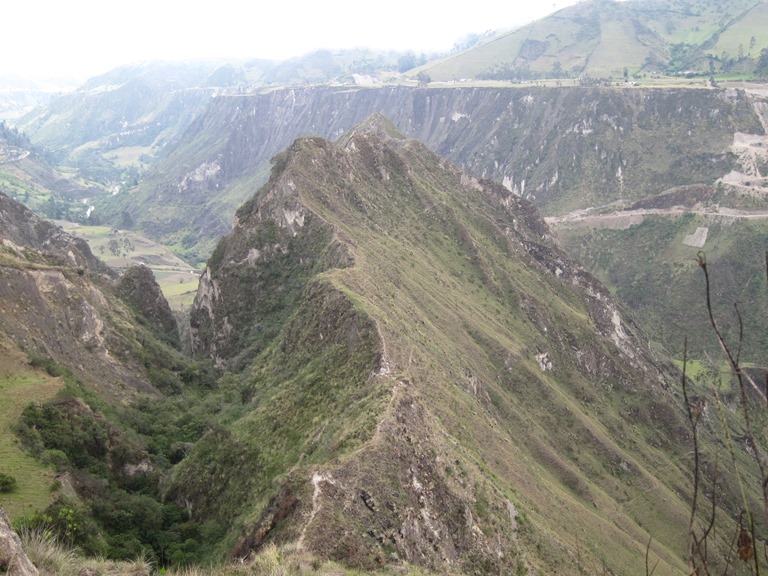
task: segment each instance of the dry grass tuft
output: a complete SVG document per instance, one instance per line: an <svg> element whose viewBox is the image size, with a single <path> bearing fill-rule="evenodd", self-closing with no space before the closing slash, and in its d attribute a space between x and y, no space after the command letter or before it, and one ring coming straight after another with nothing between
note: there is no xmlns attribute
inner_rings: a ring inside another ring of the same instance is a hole
<svg viewBox="0 0 768 576"><path fill-rule="evenodd" d="M38 528L26 528L18 532L23 548L31 562L37 567L41 574L53 574L65 576L77 573L79 567L77 563L77 556L75 550L64 545L51 531Z"/></svg>
<svg viewBox="0 0 768 576"><path fill-rule="evenodd" d="M71 547L60 541L51 531L38 528L22 529L19 533L23 548L31 562L38 568L41 576L75 576L92 575L127 576L148 576L155 573L155 566L146 554L128 562L116 562L100 558L84 558L79 555L77 549Z"/></svg>

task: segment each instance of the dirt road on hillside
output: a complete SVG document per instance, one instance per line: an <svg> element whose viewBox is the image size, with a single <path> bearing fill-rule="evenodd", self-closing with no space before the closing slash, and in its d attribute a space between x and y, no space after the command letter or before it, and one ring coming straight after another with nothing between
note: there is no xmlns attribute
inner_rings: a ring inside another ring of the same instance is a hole
<svg viewBox="0 0 768 576"><path fill-rule="evenodd" d="M559 216L544 217L544 220L551 226L574 224L620 229L624 229L642 222L645 216L653 215L672 216L678 216L693 214L712 218L740 220L759 220L768 219L768 210L751 211L724 207L712 207L704 209L677 207L658 209L647 208L631 210L617 210L606 212L604 207L583 209Z"/></svg>

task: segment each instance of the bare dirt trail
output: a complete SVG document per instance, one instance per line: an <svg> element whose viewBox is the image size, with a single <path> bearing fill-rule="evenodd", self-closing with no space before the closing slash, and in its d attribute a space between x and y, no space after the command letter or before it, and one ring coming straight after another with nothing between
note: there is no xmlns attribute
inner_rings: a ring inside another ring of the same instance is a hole
<svg viewBox="0 0 768 576"><path fill-rule="evenodd" d="M0 148L0 164L13 163L18 162L24 159L30 155L30 151L7 148Z"/></svg>

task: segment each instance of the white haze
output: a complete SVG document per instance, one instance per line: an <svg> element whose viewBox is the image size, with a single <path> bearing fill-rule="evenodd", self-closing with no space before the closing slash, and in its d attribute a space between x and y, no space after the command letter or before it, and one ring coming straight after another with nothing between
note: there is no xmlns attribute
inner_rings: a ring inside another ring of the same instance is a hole
<svg viewBox="0 0 768 576"><path fill-rule="evenodd" d="M323 48L333 49L362 47L433 53L446 51L468 34L516 27L547 15L577 0L537 3L526 0L474 0L453 6L445 1L391 0L376 3L345 0L306 0L255 2L224 0L203 3L195 0L134 0L130 2L115 2L100 0L8 0L0 10L3 30L0 39L0 77L14 75L25 78L70 78L82 80L124 64L152 60L184 60L200 58L246 58L285 59Z"/></svg>

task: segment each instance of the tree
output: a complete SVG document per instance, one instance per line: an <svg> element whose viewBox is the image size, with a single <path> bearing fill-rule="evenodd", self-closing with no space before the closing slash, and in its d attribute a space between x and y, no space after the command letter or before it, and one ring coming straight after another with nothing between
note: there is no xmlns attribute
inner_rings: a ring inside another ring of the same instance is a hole
<svg viewBox="0 0 768 576"><path fill-rule="evenodd" d="M416 58L413 52L409 52L401 56L398 60L398 71L402 73L408 71L416 66Z"/></svg>
<svg viewBox="0 0 768 576"><path fill-rule="evenodd" d="M419 86L426 86L431 82L431 78L426 72L422 71L423 72L419 72L416 78L418 82Z"/></svg>
<svg viewBox="0 0 768 576"><path fill-rule="evenodd" d="M764 78L768 78L768 47L761 50L760 55L758 59L757 65L754 73L757 77Z"/></svg>

